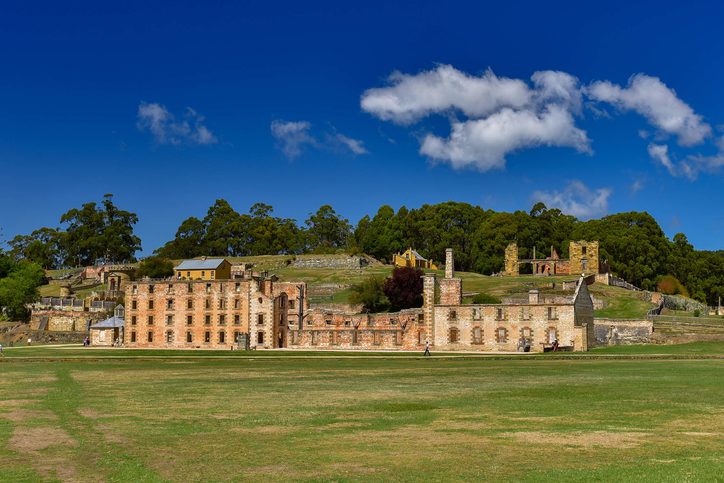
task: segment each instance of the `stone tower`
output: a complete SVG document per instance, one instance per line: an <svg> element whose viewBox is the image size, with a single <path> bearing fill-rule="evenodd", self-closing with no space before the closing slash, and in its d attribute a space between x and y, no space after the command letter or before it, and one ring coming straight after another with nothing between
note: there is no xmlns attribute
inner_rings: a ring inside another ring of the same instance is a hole
<svg viewBox="0 0 724 483"><path fill-rule="evenodd" d="M423 276L423 313L426 339L432 344L434 340L434 316L435 294L435 273L425 273Z"/></svg>
<svg viewBox="0 0 724 483"><path fill-rule="evenodd" d="M454 277L454 265L453 250L449 247L446 251L445 278L439 281L440 291L440 303L443 305L458 305L462 304L462 279Z"/></svg>
<svg viewBox="0 0 724 483"><path fill-rule="evenodd" d="M569 246L570 274L586 274L586 275L599 273L599 241L590 241L580 240L578 241L571 241Z"/></svg>
<svg viewBox="0 0 724 483"><path fill-rule="evenodd" d="M505 275L510 276L519 276L518 253L518 247L516 242L512 242L506 247L505 252L505 264L504 271Z"/></svg>

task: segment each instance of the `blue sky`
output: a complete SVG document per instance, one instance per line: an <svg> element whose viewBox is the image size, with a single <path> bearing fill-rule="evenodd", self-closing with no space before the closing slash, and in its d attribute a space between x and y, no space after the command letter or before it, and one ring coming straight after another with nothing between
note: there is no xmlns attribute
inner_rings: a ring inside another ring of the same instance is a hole
<svg viewBox="0 0 724 483"><path fill-rule="evenodd" d="M173 236L180 222L190 215L202 217L216 198L225 198L241 213L260 200L274 206L277 215L302 220L326 202L353 222L384 204L412 207L449 200L463 201L498 210L528 210L537 199L585 218L631 210L651 212L669 236L682 230L698 249L724 249L724 141L724 102L720 93L724 80L724 40L719 31L724 8L717 2L613 2L587 7L581 2L497 2L492 6L477 2L314 2L142 2L97 2L4 2L0 10L0 177L0 229L5 240L43 226L57 226L62 212L113 192L118 204L139 214L137 229L147 254Z"/></svg>

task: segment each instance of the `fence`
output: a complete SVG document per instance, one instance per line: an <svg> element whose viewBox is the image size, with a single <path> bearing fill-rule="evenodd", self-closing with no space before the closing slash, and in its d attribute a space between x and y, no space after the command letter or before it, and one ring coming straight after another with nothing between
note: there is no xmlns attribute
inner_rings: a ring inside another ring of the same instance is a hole
<svg viewBox="0 0 724 483"><path fill-rule="evenodd" d="M72 298L41 297L40 302L41 304L53 307L83 307L83 301L78 299Z"/></svg>

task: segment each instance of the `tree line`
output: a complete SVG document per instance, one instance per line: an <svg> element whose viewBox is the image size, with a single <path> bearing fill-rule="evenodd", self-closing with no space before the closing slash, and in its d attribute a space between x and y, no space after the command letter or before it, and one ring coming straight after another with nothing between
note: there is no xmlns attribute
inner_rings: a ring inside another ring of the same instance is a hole
<svg viewBox="0 0 724 483"><path fill-rule="evenodd" d="M219 199L210 207L203 218L189 217L181 223L174 237L154 252L158 258L169 259L193 258L200 255L229 256L346 252L351 254L366 253L387 262L394 253L413 247L429 259L444 261L445 248L454 248L456 269L489 274L500 272L503 268L505 247L512 241L518 242L520 258L532 258L534 248L538 256L547 256L552 246L562 258L568 258L568 245L571 240L599 240L601 260L607 262L613 273L644 289L654 289L666 275L675 277L692 297L713 305L724 292L724 251L696 251L683 233L678 233L670 241L652 216L645 212L618 213L595 220L583 221L537 202L530 211L500 212L461 202L446 202L409 209L404 206L396 210L385 204L372 216L365 216L354 226L329 205L323 205L300 224L295 219L276 217L271 205L255 203L247 213L239 213L225 200ZM110 194L100 203L87 203L62 215L60 228L41 228L28 235L15 236L9 243L9 255L15 260L29 260L45 268L87 265L102 262L132 262L141 247L140 240L133 232L139 217L115 206Z"/></svg>

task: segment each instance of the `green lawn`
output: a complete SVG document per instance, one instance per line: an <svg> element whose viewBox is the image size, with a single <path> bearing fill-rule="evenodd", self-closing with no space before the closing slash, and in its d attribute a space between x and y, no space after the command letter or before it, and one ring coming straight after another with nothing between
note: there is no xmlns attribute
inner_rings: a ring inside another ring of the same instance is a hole
<svg viewBox="0 0 724 483"><path fill-rule="evenodd" d="M577 357L494 360L483 357L422 359L405 354L359 354L339 353L253 352L89 350L42 347L10 349L0 361L0 481L68 480L73 481L148 481L307 480L326 481L575 480L716 481L724 472L724 367L721 344L699 343L679 346L636 346L598 349L590 353L609 356L612 360L584 360ZM680 354L708 357L696 360L677 360ZM659 360L645 358L653 353L673 355ZM644 357L640 360L621 359L617 353ZM64 353L68 360L54 360Z"/></svg>

